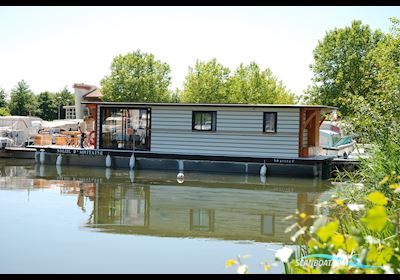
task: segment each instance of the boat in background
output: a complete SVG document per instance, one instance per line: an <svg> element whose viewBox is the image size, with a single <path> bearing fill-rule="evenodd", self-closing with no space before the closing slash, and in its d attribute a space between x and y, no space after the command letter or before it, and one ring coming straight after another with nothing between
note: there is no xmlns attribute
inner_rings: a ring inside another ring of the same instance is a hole
<svg viewBox="0 0 400 280"><path fill-rule="evenodd" d="M81 119L59 119L61 120L45 121L43 122L42 129L50 131L50 133L53 133L58 132L63 130L66 131L70 130L77 131L79 126L79 123L83 120Z"/></svg>
<svg viewBox="0 0 400 280"><path fill-rule="evenodd" d="M43 121L40 117L25 116L0 116L0 142L1 148L10 147L24 147L32 143L35 136L42 127Z"/></svg>
<svg viewBox="0 0 400 280"><path fill-rule="evenodd" d="M342 130L340 126L341 126L340 122L330 121L324 121L320 127L320 145L322 149L321 155L333 156L347 158L353 151L355 147L356 141L352 137L348 135L344 135Z"/></svg>

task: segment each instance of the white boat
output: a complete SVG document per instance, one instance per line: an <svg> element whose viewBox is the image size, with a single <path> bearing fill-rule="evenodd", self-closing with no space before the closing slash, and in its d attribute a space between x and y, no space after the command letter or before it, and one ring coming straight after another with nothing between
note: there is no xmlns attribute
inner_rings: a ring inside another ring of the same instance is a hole
<svg viewBox="0 0 400 280"><path fill-rule="evenodd" d="M337 122L328 121L324 121L320 127L320 145L322 148L322 155L334 156L347 158L353 151L355 146L356 142L352 137L348 135L344 135L340 126L341 124Z"/></svg>
<svg viewBox="0 0 400 280"><path fill-rule="evenodd" d="M40 117L21 116L0 116L0 142L1 148L5 148L6 146L21 147L25 146L32 142L34 137L42 127L43 121Z"/></svg>
<svg viewBox="0 0 400 280"><path fill-rule="evenodd" d="M78 129L79 123L83 120L81 119L60 119L62 120L45 121L43 122L42 129L51 131L50 132L50 134L56 133L62 130L68 131L69 130L77 131Z"/></svg>

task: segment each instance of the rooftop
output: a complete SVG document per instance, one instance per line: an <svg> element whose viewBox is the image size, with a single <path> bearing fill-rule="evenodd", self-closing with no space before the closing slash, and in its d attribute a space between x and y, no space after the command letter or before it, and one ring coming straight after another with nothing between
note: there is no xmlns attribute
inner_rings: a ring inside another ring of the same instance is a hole
<svg viewBox="0 0 400 280"><path fill-rule="evenodd" d="M243 107L247 108L251 107L264 108L305 108L324 109L328 111L337 110L337 107L320 105L305 105L283 104L222 104L200 103L156 103L134 102L97 102L83 101L82 104L90 104L107 105L130 106L143 106L147 107L164 106L189 106L194 107L192 106L203 107Z"/></svg>
<svg viewBox="0 0 400 280"><path fill-rule="evenodd" d="M83 95L84 98L102 98L102 94L99 88L96 88Z"/></svg>

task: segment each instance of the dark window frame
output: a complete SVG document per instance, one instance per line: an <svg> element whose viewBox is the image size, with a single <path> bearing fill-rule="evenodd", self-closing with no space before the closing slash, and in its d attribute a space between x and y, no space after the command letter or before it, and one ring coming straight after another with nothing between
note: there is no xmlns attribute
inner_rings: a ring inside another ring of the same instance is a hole
<svg viewBox="0 0 400 280"><path fill-rule="evenodd" d="M190 209L190 231L203 232L214 232L215 230L215 210L213 209L193 208L194 209ZM194 221L193 213L194 215L195 211L207 211L208 217L208 224L207 226L195 225L193 219Z"/></svg>
<svg viewBox="0 0 400 280"><path fill-rule="evenodd" d="M277 132L277 112L264 112L263 115L263 133L270 134L276 134ZM265 127L266 125L266 114L274 114L275 116L274 128L275 128L273 132L269 131L266 131Z"/></svg>
<svg viewBox="0 0 400 280"><path fill-rule="evenodd" d="M98 121L98 134L99 138L98 142L99 144L98 149L102 150L107 149L109 149L127 151L132 149L128 148L130 149L122 148L114 148L106 147L104 146L103 131L103 122L105 115L105 111L106 109L117 110L147 110L147 117L148 117L146 121L147 128L146 135L147 133L146 140L146 148L144 149L135 149L135 151L151 151L151 131L152 115L152 111L150 107L141 107L133 106L135 107L125 106L121 107L117 106L98 106L97 111L98 109L100 118ZM150 122L149 119L149 115L150 117Z"/></svg>
<svg viewBox="0 0 400 280"><path fill-rule="evenodd" d="M215 132L217 129L217 111L192 111L192 131L201 132ZM209 113L211 114L211 128L209 129L195 129L195 115L198 113L202 114Z"/></svg>

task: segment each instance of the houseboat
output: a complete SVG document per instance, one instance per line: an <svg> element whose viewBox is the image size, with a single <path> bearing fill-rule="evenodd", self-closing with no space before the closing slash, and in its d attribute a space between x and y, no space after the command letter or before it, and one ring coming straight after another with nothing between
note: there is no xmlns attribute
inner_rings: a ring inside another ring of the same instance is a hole
<svg viewBox="0 0 400 280"><path fill-rule="evenodd" d="M84 147L67 145L68 141L58 141L59 145L31 145L36 151L36 160L43 163L72 165L101 166L115 168L160 169L230 172L258 174L264 165L264 175L281 175L328 178L331 170L330 164L333 156L321 155L319 133L322 114L328 114L338 108L327 106L286 105L270 104L201 104L179 103L139 103L105 102L95 98L87 98L91 95L97 98L96 89L90 89L77 100L76 118L91 119L93 123L92 128L86 132L88 143Z"/></svg>

